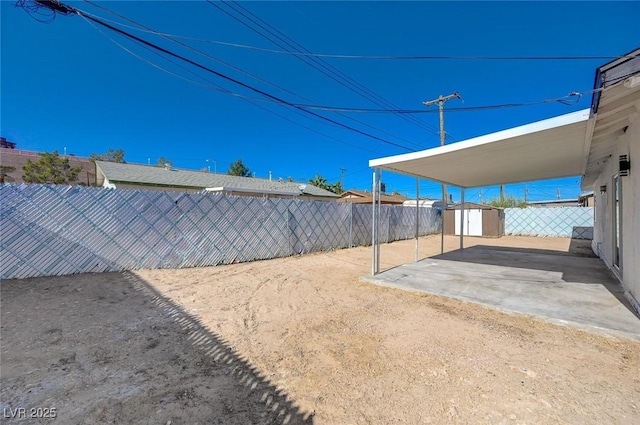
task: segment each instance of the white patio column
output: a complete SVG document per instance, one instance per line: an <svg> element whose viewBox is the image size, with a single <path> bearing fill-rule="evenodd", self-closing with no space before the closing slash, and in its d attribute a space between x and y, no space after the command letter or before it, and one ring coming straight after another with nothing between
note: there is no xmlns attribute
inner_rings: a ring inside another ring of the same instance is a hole
<svg viewBox="0 0 640 425"><path fill-rule="evenodd" d="M419 202L420 180L418 177L416 180L416 230L415 253L415 261L417 262L419 258Z"/></svg>
<svg viewBox="0 0 640 425"><path fill-rule="evenodd" d="M445 218L445 212L447 204L446 195L446 191L445 186L446 185L442 184L442 195L441 216L441 254L445 253L444 252L444 238Z"/></svg>
<svg viewBox="0 0 640 425"><path fill-rule="evenodd" d="M377 223L376 220L376 179L377 169L373 167L372 197L372 241L371 245L372 249L372 269L371 274L374 275L376 274L376 264L375 266L376 258L376 231L375 231Z"/></svg>
<svg viewBox="0 0 640 425"><path fill-rule="evenodd" d="M463 249L464 245L464 231L465 211L465 207L464 203L465 195L465 188L461 188L461 210L460 231L460 249Z"/></svg>
<svg viewBox="0 0 640 425"><path fill-rule="evenodd" d="M377 242L376 251L376 273L379 273L380 269L380 238L379 227L381 212L381 189L382 171L383 170L379 169L377 175L377 183L376 187L377 197L377 215L376 238L376 244Z"/></svg>

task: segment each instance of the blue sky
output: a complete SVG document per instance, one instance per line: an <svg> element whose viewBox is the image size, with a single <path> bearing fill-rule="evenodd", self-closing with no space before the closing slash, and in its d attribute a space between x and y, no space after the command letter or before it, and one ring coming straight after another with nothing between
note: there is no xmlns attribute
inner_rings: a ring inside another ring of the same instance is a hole
<svg viewBox="0 0 640 425"><path fill-rule="evenodd" d="M51 23L39 23L11 1L2 1L1 134L25 150L68 152L82 156L122 147L129 163L156 163L159 157L171 159L176 167L224 172L239 157L259 177L291 177L302 182L319 173L333 182L339 180L344 167L346 188L370 188L371 176L368 159L408 152L397 144L417 151L439 145L437 113L416 114L406 119L390 113L343 113L315 110L318 114L386 140L389 144L358 134L286 106L234 96L211 89L211 84L254 99L262 96L192 66L167 62L164 55L151 52L105 28L101 30L122 46L116 45L79 16L57 16ZM637 18L640 14L640 2L241 2L242 8L217 2L115 2L100 2L104 7L163 33L283 50L223 12L220 8L248 24L249 11L313 53L357 55L530 56L618 56L640 46ZM360 83L381 99L403 109L426 109L421 102L458 91L464 99L448 101L446 108L535 102L593 89L595 68L608 59L538 61L524 60L429 60L321 59L341 77L348 76L350 90L293 56L233 47L209 42L180 39L208 56L196 53L147 32L118 27L224 74L291 103L361 108L381 108L356 92ZM586 95L576 104L547 103L535 106L468 112L446 112L445 121L450 143L590 107L591 95ZM530 200L576 197L579 192L579 177L527 184ZM386 190L415 196L415 178L385 173ZM72 6L110 20L125 21L85 2L68 2ZM440 197L440 185L422 182L421 195ZM196 85L153 67L149 62L210 87ZM525 185L509 185L506 192L522 197ZM483 200L498 195L496 187L482 189ZM467 200L480 200L480 189L467 190ZM144 59L135 58L124 47Z"/></svg>

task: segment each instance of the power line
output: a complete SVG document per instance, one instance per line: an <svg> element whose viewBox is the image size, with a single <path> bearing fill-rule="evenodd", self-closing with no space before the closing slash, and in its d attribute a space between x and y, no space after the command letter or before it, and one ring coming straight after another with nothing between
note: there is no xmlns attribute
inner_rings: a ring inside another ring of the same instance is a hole
<svg viewBox="0 0 640 425"><path fill-rule="evenodd" d="M269 97L265 99L252 98L224 89L219 89L228 94L258 101L264 101L281 104L294 107L300 110L307 109L367 113L390 113L413 114L432 113L437 112L430 110L421 110L399 109L394 110L384 109L341 107L322 105L304 104L287 102L276 97ZM543 100L535 102L488 105L471 107L449 108L448 111L459 112L484 110L526 106L557 102L565 104L574 104L578 101L569 102L568 99L577 96L578 98L583 95L605 90L602 88L592 90L580 92L573 92L563 97ZM126 32L113 27L92 16L79 9L74 9L77 14L100 24L132 39L156 48L156 46ZM631 73L608 81L609 84L617 82L624 79L633 74ZM176 55L179 58L197 66L202 67L202 66L188 59ZM175 56L175 54L158 47L160 50ZM179 44L189 48L190 46L179 43ZM203 67L206 71L215 72ZM88 3L94 4L88 0L84 0ZM125 19L129 19L119 15L117 15ZM180 79L185 77L178 76ZM403 147L408 150L410 148Z"/></svg>
<svg viewBox="0 0 640 425"><path fill-rule="evenodd" d="M490 55L366 55L325 53L303 52L265 48L251 45L226 41L201 38L177 34L154 31L127 25L120 22L97 16L85 11L85 14L93 16L126 28L168 37L204 43L208 43L237 48L256 51L291 56L315 57L322 58L348 59L385 60L453 60L476 61L549 61L594 60L613 60L629 58L630 60L634 56L598 55L530 55L512 56ZM17 4L27 3L29 0L19 0Z"/></svg>
<svg viewBox="0 0 640 425"><path fill-rule="evenodd" d="M568 104L574 104L579 102L582 93L573 92L563 98L548 99L538 102L515 104L492 105L464 108L453 108L452 111L470 111L525 106L545 103L556 102ZM378 110L363 108L349 108L321 107L317 105L299 105L311 109L330 111L353 112L389 112L399 116L406 115L411 115L421 113L428 113L432 111L403 110L386 108ZM309 53L309 51L260 18L253 14L245 8L238 4L237 6L256 18L272 29L273 31L270 30L241 12L237 12L247 18L252 22L272 34L299 51L303 50ZM212 2L208 0L208 2L231 17L260 35L277 45L289 51L291 51L280 44L262 33ZM355 83L360 84L333 67L323 62L313 61L317 63L330 71L332 67L335 70L334 75L342 75L348 78ZM319 69L315 66L303 60L307 64L327 75L324 71ZM573 96L579 96L575 101L568 100ZM435 132L432 127L427 127L430 131ZM233 6L229 6L232 10L236 10ZM378 96L375 93L371 92L374 96ZM389 105L390 103L382 98ZM331 79L337 80L330 76Z"/></svg>
<svg viewBox="0 0 640 425"><path fill-rule="evenodd" d="M235 3L235 7L228 2L220 3L215 3L209 0L208 3L249 29L267 40L284 49L300 51L307 50L301 45L280 31L239 4ZM383 107L386 106L376 101L375 96L367 92L368 89L334 67L318 59L297 58L302 62L351 91L379 106ZM224 3L226 7L237 13L240 17L221 7ZM404 139L404 140L420 149L420 146ZM249 20L251 24L244 21L241 17ZM371 128L371 126L360 121L359 122ZM376 129L388 135L390 134L378 129Z"/></svg>
<svg viewBox="0 0 640 425"><path fill-rule="evenodd" d="M378 137L349 126L311 111L307 110L313 108L330 110L339 108L314 105L304 105L291 103L268 93L220 73L189 59L121 30L90 16L84 15L81 10L64 7L85 18L97 23L126 37L169 55L184 61L190 64L255 92L263 95L269 100L279 104L288 106L305 113L338 126L385 143L396 146L409 151L414 150L402 145ZM565 98L549 99L539 102L534 102L518 104L490 105L477 107L459 108L452 108L448 111L466 111L530 105L548 102L557 102L566 103L565 101L568 96L580 95L588 92L581 93L572 93ZM391 112L388 110L381 110L349 108L341 108L339 109L355 112ZM432 112L421 110L415 111L409 110L398 110L397 113L419 113ZM597 89L590 92L594 92L603 89ZM617 79L622 79L626 76L622 76Z"/></svg>
<svg viewBox="0 0 640 425"><path fill-rule="evenodd" d="M547 103L563 103L568 105L578 103L579 99L582 95L594 93L605 89L600 87L599 89L577 92L572 92L565 96L557 98L547 99L540 101L521 103L514 103L453 108L448 109L448 111L457 112L465 112L516 107L537 105ZM183 43L167 38L164 34L149 28L128 18L123 16L89 0L84 0L85 2L108 12L128 21L145 28L146 32L162 36L166 39L188 49L196 52L228 67L295 96L311 100L261 78L225 62L208 54ZM302 108L338 112L371 113L417 114L430 113L437 112L432 110L392 109L361 108L295 103L290 104ZM611 80L607 81L609 85L625 79L634 73L630 73ZM83 13L87 18L98 16L79 9L73 9ZM276 103L280 103L274 100L250 98L254 100L271 102ZM244 96L228 90L228 94L240 97ZM579 98L571 101L569 99L576 96ZM397 136L392 136L401 139L403 139ZM365 125L368 124L357 121ZM100 17L99 20L105 19ZM134 28L129 26L125 27Z"/></svg>
<svg viewBox="0 0 640 425"><path fill-rule="evenodd" d="M239 97L255 106L264 110L287 121L313 132L322 136L346 145L350 146L372 153L380 153L354 144L346 142L321 132L291 119L258 104L256 102L264 99L251 98L226 90L207 79L166 58L163 59L210 83L210 85L198 82L187 78L166 69L138 55L134 52L127 48L110 37L83 16L81 16L87 23L112 42L125 51L140 60L171 75L197 85L227 94ZM148 50L150 49L145 46L141 46ZM157 53L152 51L156 55ZM295 113L301 113L297 111Z"/></svg>
<svg viewBox="0 0 640 425"><path fill-rule="evenodd" d="M145 63L170 75L196 85L215 91L242 98L249 101L264 101L264 99L254 98L242 95L223 88L220 86L186 68L167 58L161 58L184 70L200 78L209 82L211 84L206 84L183 76L167 69L139 55L115 40L95 25L84 16L78 15L98 32L117 46L134 57ZM159 54L148 47L138 42L134 41L135 43L144 48L159 56Z"/></svg>
<svg viewBox="0 0 640 425"><path fill-rule="evenodd" d="M579 102L581 96L602 90L603 89L597 89L581 92L572 92L565 96L557 98L547 99L540 101L519 103L515 103L475 106L471 107L466 107L448 108L447 111L460 112L464 112L488 110L537 105L547 103L561 103L567 105L572 105ZM411 114L420 114L437 113L437 110L429 110L401 109L393 110L369 108L337 107L314 105L300 104L298 105L304 108L332 111L335 110L358 113L388 113Z"/></svg>
<svg viewBox="0 0 640 425"><path fill-rule="evenodd" d="M366 171L370 171L370 169L367 165L367 167L358 169L355 171L344 173L344 176L351 176L362 173ZM334 177L330 178L326 178L329 180L337 180L337 179L342 177L342 172L340 176L334 175Z"/></svg>
<svg viewBox="0 0 640 425"><path fill-rule="evenodd" d="M309 110L303 108L269 93L233 78L183 56L115 27L96 18L85 15L85 18L94 22L126 37L139 42L173 57L188 63L191 65L213 74L218 77L264 96L277 102L299 110L323 120L334 124L356 133L393 146L399 147L408 151L414 151L412 149L394 142L384 139L342 123ZM61 4L63 3L57 3L78 15L83 16L80 10Z"/></svg>
<svg viewBox="0 0 640 425"><path fill-rule="evenodd" d="M233 96L255 101L283 104L301 109L308 109L362 113L385 113L416 114L433 113L438 112L433 110L393 109L360 108L337 106L294 103L284 101L276 97L270 98L258 98L246 96L220 87L214 84L214 87L192 80L174 73L137 55L114 41L118 45L126 51L136 57L163 71L189 82L198 85ZM565 96L561 97L532 102L488 105L469 107L448 108L447 111L456 112L464 112L528 106L557 102L569 105L577 103L579 99L570 102L569 99L604 90L604 88L579 92L572 92ZM147 49L145 41L118 29L107 25L107 27L131 39ZM94 15L78 9L73 9L78 11L78 15L84 19L103 24L100 19L94 18ZM625 79L634 73L630 73L608 81L611 84ZM201 78L205 78L172 62L174 64ZM252 74L244 72L246 74L258 78ZM278 86L274 85L275 87L286 90ZM268 81L260 79L267 84ZM240 69L231 66L236 70ZM128 19L119 15L121 18ZM84 0L88 3L94 3ZM152 43L148 44L153 47ZM228 65L224 62L219 62Z"/></svg>
<svg viewBox="0 0 640 425"><path fill-rule="evenodd" d="M233 65L207 53L193 47L189 45L173 39L165 34L152 29L127 17L117 13L101 5L88 0L82 0L86 3L100 9L117 17L123 19L144 29L145 32L160 36L162 38L214 61L233 70L250 77L260 82L268 85L287 93L305 100L305 97L299 95L292 91L273 83L258 76ZM103 21L103 18L76 8L76 9L84 14L88 17L90 16ZM130 28L130 26L124 26Z"/></svg>
<svg viewBox="0 0 640 425"><path fill-rule="evenodd" d="M383 96L370 89L365 85L354 79L326 61L321 58L318 58L322 63L339 74L345 77L364 90L369 93L375 98L379 100L389 109L397 109L398 106ZM434 134L438 134L436 128L416 117L410 116L409 117L397 115L402 119ZM299 43L295 43L301 47L304 52L311 53L310 49L303 48Z"/></svg>
<svg viewBox="0 0 640 425"><path fill-rule="evenodd" d="M174 40L165 34L152 29L131 19L117 13L101 5L95 3L89 0L84 0L84 2L98 8L119 18L127 21L144 28L145 32L157 35L171 42L188 49L241 73L296 97L312 102L313 100L271 82L239 68L209 54L201 51L181 42ZM408 143L413 144L410 140L404 138L393 134L357 119L344 114L335 109L335 113L383 134L390 136ZM81 10L81 12L98 19L103 20L103 18ZM266 98L261 101L268 101ZM133 28L126 25L125 27Z"/></svg>
<svg viewBox="0 0 640 425"><path fill-rule="evenodd" d="M278 46L288 51L309 52L309 50L245 8L236 2L233 5L228 2L217 3L210 0L207 2L243 25ZM381 107L392 108L397 108L397 106L377 94L335 67L321 59L312 57L308 58L298 56L297 59L310 66L329 78L362 97ZM412 123L437 134L437 130L422 122L413 117L403 117L404 120ZM220 4L225 4L226 6L254 24L255 25L251 25L221 7ZM272 36L276 38L289 47L284 46L278 41L273 39ZM271 36L267 35L257 28L260 28Z"/></svg>

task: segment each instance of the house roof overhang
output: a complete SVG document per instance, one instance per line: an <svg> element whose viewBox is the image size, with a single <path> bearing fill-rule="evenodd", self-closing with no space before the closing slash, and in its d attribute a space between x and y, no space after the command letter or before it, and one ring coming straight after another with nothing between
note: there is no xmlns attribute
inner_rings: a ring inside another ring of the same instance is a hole
<svg viewBox="0 0 640 425"><path fill-rule="evenodd" d="M595 91L592 102L592 109L594 113L595 127L591 138L581 185L583 189L591 188L611 157L619 138L623 136L630 125L639 118L640 110L640 49L636 49L623 57L601 67L596 72Z"/></svg>
<svg viewBox="0 0 640 425"><path fill-rule="evenodd" d="M580 111L489 134L453 144L417 152L370 160L369 166L465 188L478 187L583 175L589 151L590 140L594 125L590 108Z"/></svg>

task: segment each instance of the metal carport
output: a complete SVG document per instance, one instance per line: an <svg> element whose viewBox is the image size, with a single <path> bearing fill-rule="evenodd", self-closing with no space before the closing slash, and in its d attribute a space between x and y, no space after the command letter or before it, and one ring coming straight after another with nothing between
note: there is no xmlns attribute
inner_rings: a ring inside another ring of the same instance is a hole
<svg viewBox="0 0 640 425"><path fill-rule="evenodd" d="M379 272L379 257L378 218L379 210L376 201L380 195L380 173L384 170L429 180L459 187L464 201L464 190L470 188L584 175L595 121L591 116L591 109L571 113L474 138L453 144L417 152L369 160L369 166L373 168L372 257L372 275ZM464 223L461 219L460 246L463 249Z"/></svg>

